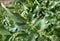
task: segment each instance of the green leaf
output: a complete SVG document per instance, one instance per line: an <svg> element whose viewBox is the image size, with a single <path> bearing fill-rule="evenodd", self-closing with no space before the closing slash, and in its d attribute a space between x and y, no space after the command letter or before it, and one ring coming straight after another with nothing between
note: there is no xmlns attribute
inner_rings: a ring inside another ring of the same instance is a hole
<svg viewBox="0 0 60 41"><path fill-rule="evenodd" d="M11 35L11 33L7 30L5 29L3 25L0 25L0 35Z"/></svg>
<svg viewBox="0 0 60 41"><path fill-rule="evenodd" d="M20 15L16 13L14 13L14 14L9 11L2 2L1 5L5 10L6 10L8 14L6 14L7 16L13 20L16 20L18 23L18 21L23 22L27 21Z"/></svg>

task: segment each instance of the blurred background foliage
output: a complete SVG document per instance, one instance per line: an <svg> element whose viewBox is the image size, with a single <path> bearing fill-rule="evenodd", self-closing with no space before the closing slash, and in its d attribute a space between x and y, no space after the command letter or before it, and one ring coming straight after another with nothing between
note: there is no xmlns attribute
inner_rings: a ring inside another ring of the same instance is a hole
<svg viewBox="0 0 60 41"><path fill-rule="evenodd" d="M60 0L1 0L0 3L0 41L60 41Z"/></svg>

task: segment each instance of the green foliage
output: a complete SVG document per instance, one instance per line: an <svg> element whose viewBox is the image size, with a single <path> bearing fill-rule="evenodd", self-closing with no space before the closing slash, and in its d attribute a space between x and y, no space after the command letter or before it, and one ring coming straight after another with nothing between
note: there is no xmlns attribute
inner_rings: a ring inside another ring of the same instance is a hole
<svg viewBox="0 0 60 41"><path fill-rule="evenodd" d="M13 3L14 5L14 7L7 7L2 3L0 4L0 8L2 8L2 10L0 10L0 41L60 41L60 1L58 0L17 0Z"/></svg>

